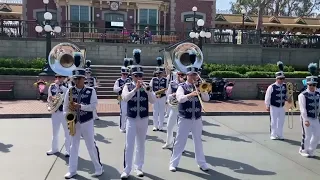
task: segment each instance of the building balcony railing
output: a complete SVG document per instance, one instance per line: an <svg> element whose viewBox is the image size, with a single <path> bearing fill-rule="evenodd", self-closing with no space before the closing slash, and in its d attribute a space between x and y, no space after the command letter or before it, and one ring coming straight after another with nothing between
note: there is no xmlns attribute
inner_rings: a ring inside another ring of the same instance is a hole
<svg viewBox="0 0 320 180"><path fill-rule="evenodd" d="M147 32L138 30L136 31L128 29L112 28L95 28L76 26L71 27L62 27L61 33L57 34L52 34L52 38L58 38L67 39L76 42L88 42L111 43L125 43L148 44L173 44L189 37L189 31L182 32L174 31L155 31ZM203 44L246 44L261 45L264 47L289 48L320 48L320 36L316 35L293 35L289 33L282 33L272 34L254 30L238 29L232 29L228 30L222 29L208 29L213 36L209 39L205 39ZM40 34L35 31L36 21L30 21L12 20L8 21L4 20L0 20L0 38L9 38L13 37L18 38L44 38L45 34Z"/></svg>

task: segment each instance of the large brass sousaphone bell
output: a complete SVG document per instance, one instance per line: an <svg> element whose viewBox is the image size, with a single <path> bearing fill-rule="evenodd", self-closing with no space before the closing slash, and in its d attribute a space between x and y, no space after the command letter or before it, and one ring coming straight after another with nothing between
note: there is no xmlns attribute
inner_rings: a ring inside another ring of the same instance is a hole
<svg viewBox="0 0 320 180"><path fill-rule="evenodd" d="M72 71L77 68L75 64L75 58L74 60L75 55L79 56L80 54L80 65L77 67L84 67L85 63L85 58L84 51L80 49L76 46L74 44L68 43L61 43L57 45L51 50L51 51L48 58L48 62L52 70L56 73L60 75L67 76L67 77L72 76ZM70 133L71 136L75 135L76 130L75 127L76 113L71 109L69 109L69 111L66 115L65 117L68 123L68 126ZM71 88L69 90L69 101L70 105L69 106L73 103Z"/></svg>
<svg viewBox="0 0 320 180"><path fill-rule="evenodd" d="M173 63L176 68L177 69L181 72L186 73L187 71L187 66L192 65L200 69L203 63L203 54L200 48L196 45L192 43L182 43L175 48L172 53L173 54L172 57L174 57ZM206 82L204 79L199 76L199 77L201 80L202 81L199 87L200 92L209 92L212 90L212 86L211 84ZM190 58L189 51L193 51L196 52L196 59L194 63L191 62Z"/></svg>

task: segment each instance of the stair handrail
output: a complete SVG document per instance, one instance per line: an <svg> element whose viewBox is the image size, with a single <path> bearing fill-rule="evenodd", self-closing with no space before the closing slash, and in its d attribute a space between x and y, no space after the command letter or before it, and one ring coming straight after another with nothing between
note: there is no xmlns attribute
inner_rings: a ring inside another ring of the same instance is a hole
<svg viewBox="0 0 320 180"><path fill-rule="evenodd" d="M166 51L176 47L177 46L188 41L192 39L193 38L188 37L190 38L187 38L178 42L174 44L172 44L164 48L159 50L159 52Z"/></svg>

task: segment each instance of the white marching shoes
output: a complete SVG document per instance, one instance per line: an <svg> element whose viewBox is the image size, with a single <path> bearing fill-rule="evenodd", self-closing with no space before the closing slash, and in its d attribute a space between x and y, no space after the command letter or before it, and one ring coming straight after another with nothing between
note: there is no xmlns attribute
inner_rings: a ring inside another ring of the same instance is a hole
<svg viewBox="0 0 320 180"><path fill-rule="evenodd" d="M120 177L122 179L126 179L130 176L125 172L123 172Z"/></svg>
<svg viewBox="0 0 320 180"><path fill-rule="evenodd" d="M77 175L77 173L75 172L70 172L66 173L65 177L64 175L65 179L70 179Z"/></svg>
<svg viewBox="0 0 320 180"><path fill-rule="evenodd" d="M143 177L144 175L143 171L138 169L135 170L138 177Z"/></svg>
<svg viewBox="0 0 320 180"><path fill-rule="evenodd" d="M100 166L102 167L98 170L100 171L96 171L93 176L96 177L101 176L104 172L103 166Z"/></svg>
<svg viewBox="0 0 320 180"><path fill-rule="evenodd" d="M167 143L163 145L162 148L163 149L169 149L173 148L173 143L169 144L167 144Z"/></svg>
<svg viewBox="0 0 320 180"><path fill-rule="evenodd" d="M169 169L170 171L175 172L176 172L176 168L172 166L170 166Z"/></svg>
<svg viewBox="0 0 320 180"><path fill-rule="evenodd" d="M57 153L60 151L57 150L53 151L55 150L50 150L45 153L49 156Z"/></svg>

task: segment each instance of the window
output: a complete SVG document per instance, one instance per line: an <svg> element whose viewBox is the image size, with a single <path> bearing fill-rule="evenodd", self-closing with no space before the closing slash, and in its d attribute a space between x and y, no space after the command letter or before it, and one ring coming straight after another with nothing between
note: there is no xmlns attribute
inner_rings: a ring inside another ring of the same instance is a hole
<svg viewBox="0 0 320 180"><path fill-rule="evenodd" d="M156 9L140 9L139 12L139 28L140 30L144 30L144 29L147 25L151 31L157 31L158 19L158 10Z"/></svg>
<svg viewBox="0 0 320 180"><path fill-rule="evenodd" d="M45 22L44 15L45 11L41 11L43 12L37 12L36 15L37 23L43 25ZM52 15L51 25L56 25L57 23L57 14L52 12L50 12Z"/></svg>
<svg viewBox="0 0 320 180"><path fill-rule="evenodd" d="M71 28L71 32L89 32L91 26L90 7L88 6L83 6L71 5L70 8L70 18L71 22L70 26Z"/></svg>

